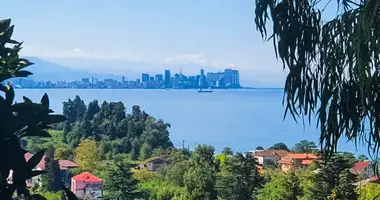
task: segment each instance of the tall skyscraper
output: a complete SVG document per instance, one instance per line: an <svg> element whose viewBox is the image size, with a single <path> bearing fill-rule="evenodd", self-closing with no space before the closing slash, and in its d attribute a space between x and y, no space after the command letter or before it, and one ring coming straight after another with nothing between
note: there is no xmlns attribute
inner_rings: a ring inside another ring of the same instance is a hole
<svg viewBox="0 0 380 200"><path fill-rule="evenodd" d="M121 80L121 84L122 82L124 85L125 81L125 76L122 76Z"/></svg>
<svg viewBox="0 0 380 200"><path fill-rule="evenodd" d="M206 87L206 83L205 85L206 81L206 77L204 73L204 69L201 69L200 74L199 87L204 88L202 87Z"/></svg>
<svg viewBox="0 0 380 200"><path fill-rule="evenodd" d="M142 79L141 77L142 82L149 82L149 74L143 73L142 74Z"/></svg>
<svg viewBox="0 0 380 200"><path fill-rule="evenodd" d="M165 70L165 72L164 83L166 88L170 88L171 86L170 82L171 84L171 74L170 70Z"/></svg>
<svg viewBox="0 0 380 200"><path fill-rule="evenodd" d="M240 87L239 72L238 70L226 69L225 68L224 77L224 81L226 85L226 87L232 87L237 88L235 87Z"/></svg>

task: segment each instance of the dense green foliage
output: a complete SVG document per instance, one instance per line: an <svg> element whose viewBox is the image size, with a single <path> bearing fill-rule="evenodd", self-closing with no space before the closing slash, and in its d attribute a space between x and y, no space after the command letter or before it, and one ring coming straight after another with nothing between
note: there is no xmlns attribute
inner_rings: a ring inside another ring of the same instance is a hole
<svg viewBox="0 0 380 200"><path fill-rule="evenodd" d="M361 186L358 191L359 195L359 200L375 200L380 199L380 184L372 183L370 183L364 186Z"/></svg>
<svg viewBox="0 0 380 200"><path fill-rule="evenodd" d="M137 191L138 189L138 181L133 178L133 174L130 168L133 166L123 163L111 163L105 171L106 175L104 189L106 193L105 195L105 199L113 200L111 199L120 200L124 200L137 199L141 197L141 193Z"/></svg>
<svg viewBox="0 0 380 200"><path fill-rule="evenodd" d="M233 200L237 199L242 200L249 200L256 196L257 191L261 188L264 180L259 174L256 159L250 153L245 156L243 154L237 153L232 157L228 157L221 168L220 172L218 173L216 185L219 197L225 200Z"/></svg>
<svg viewBox="0 0 380 200"><path fill-rule="evenodd" d="M42 175L42 186L41 184L42 191L46 191L55 192L62 190L62 178L58 161L54 159L54 147L50 146L49 146L45 154L45 170L47 174Z"/></svg>
<svg viewBox="0 0 380 200"><path fill-rule="evenodd" d="M295 146L292 150L293 152L298 153L312 153L317 151L315 142L306 140L303 140L295 144Z"/></svg>
<svg viewBox="0 0 380 200"><path fill-rule="evenodd" d="M280 150L290 151L290 150L287 146L287 145L281 142L279 143L277 143L272 146L269 148L267 149Z"/></svg>
<svg viewBox="0 0 380 200"><path fill-rule="evenodd" d="M15 93L10 83L5 84L6 80L15 77L26 77L32 74L24 69L33 64L27 60L19 57L19 53L22 48L22 43L16 41L12 39L14 28L10 19L0 20L0 72L0 89L3 93L0 97L0 126L2 132L0 138L0 159L2 163L0 166L0 199L5 200L12 199L12 195L16 195L20 198L34 198L45 199L41 195L35 194L30 194L26 186L26 180L43 173L32 170L41 160L44 153L43 149L36 154L27 162L24 157L25 150L23 149L22 138L27 137L35 138L36 137L51 137L46 131L52 124L64 121L65 117L61 115L54 115L50 113L54 112L49 108L49 99L46 94L42 97L40 103L33 103L28 97L23 97L23 103L14 103ZM70 191L67 190L67 197L70 199L75 199ZM12 176L12 182L10 183L6 180L10 175L11 170L13 171Z"/></svg>
<svg viewBox="0 0 380 200"><path fill-rule="evenodd" d="M63 103L63 112L68 120L63 126L64 136L63 138L65 142L73 147L77 147L81 140L91 138L100 142L100 149L103 159L109 159L118 154L130 154L130 157L133 161L139 158L142 160L149 158L152 154L154 149L160 148L164 149L174 146L169 138L169 133L167 129L171 126L162 120L157 120L153 117L143 111L136 105L132 107L132 114L126 114L125 107L122 102L104 102L99 106L97 100L91 101L87 107L78 95L73 99Z"/></svg>

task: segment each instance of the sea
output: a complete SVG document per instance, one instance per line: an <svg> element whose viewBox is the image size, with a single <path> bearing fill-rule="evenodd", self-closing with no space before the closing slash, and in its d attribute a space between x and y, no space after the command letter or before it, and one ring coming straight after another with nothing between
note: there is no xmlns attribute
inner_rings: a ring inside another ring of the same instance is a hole
<svg viewBox="0 0 380 200"><path fill-rule="evenodd" d="M16 89L16 101L21 102L24 95L34 101L39 101L45 92L49 95L51 108L57 113L62 113L62 102L72 99L78 94L86 103L95 99L100 102L122 101L125 105L127 113L130 113L133 105L139 105L141 109L153 116L171 124L170 137L175 146L192 149L199 144L208 144L214 146L216 154L226 147L229 147L238 152L246 152L260 146L267 148L278 142L283 142L290 148L303 139L315 141L318 145L320 133L315 121L303 123L300 119L297 124L289 114L284 120L284 113L285 109L282 104L283 89L246 89L224 90L215 90L211 93L199 93L195 90L157 90L143 89L139 90L131 89ZM357 154L367 154L366 147L357 146L343 138L338 145L339 151L347 151Z"/></svg>

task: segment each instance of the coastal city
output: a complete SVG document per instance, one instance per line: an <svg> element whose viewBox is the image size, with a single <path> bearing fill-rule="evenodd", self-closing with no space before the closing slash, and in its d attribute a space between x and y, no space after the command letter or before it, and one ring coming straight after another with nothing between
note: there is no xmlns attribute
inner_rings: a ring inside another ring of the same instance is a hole
<svg viewBox="0 0 380 200"><path fill-rule="evenodd" d="M239 71L232 69L226 69L222 72L210 72L206 73L202 68L198 75L185 76L182 72L173 74L168 68L163 74L159 74L151 75L147 73L142 73L140 78L133 80L127 80L123 75L119 80L108 78L109 79L100 80L94 77L84 77L80 80L70 82L65 80L53 82L54 81L37 81L30 79L21 78L13 80L12 84L17 88L67 88L90 89L179 89L218 88L222 89L235 88L240 88Z"/></svg>

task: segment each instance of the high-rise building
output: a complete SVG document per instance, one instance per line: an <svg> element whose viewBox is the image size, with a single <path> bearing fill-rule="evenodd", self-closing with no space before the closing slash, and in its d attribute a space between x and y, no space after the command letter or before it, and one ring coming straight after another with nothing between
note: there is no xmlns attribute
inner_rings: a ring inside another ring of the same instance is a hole
<svg viewBox="0 0 380 200"><path fill-rule="evenodd" d="M165 70L165 79L164 77L165 81L164 79L165 85L166 88L170 88L171 86L171 74L170 70Z"/></svg>
<svg viewBox="0 0 380 200"><path fill-rule="evenodd" d="M174 87L177 87L179 82L179 76L180 78L179 74L176 73L174 76Z"/></svg>
<svg viewBox="0 0 380 200"><path fill-rule="evenodd" d="M233 87L240 87L239 72L238 70L233 70L232 83Z"/></svg>
<svg viewBox="0 0 380 200"><path fill-rule="evenodd" d="M225 68L224 77L224 81L226 85L226 87L240 87L239 76L239 72L238 70L226 69Z"/></svg>
<svg viewBox="0 0 380 200"><path fill-rule="evenodd" d="M220 86L217 86L217 82L221 81L224 77L224 73L222 72L216 72L218 73L213 72L209 72L208 74L207 72L207 77L206 79L207 83L209 86L213 86L222 87L222 85L218 84Z"/></svg>
<svg viewBox="0 0 380 200"><path fill-rule="evenodd" d="M155 81L158 82L162 82L163 80L163 75L161 74L156 74L155 77Z"/></svg>
<svg viewBox="0 0 380 200"><path fill-rule="evenodd" d="M149 74L143 73L142 74L142 79L141 77L142 82L149 82Z"/></svg>
<svg viewBox="0 0 380 200"><path fill-rule="evenodd" d="M125 76L122 76L121 80L121 84L122 82L124 85L125 81Z"/></svg>
<svg viewBox="0 0 380 200"><path fill-rule="evenodd" d="M154 82L154 77L149 77L149 82Z"/></svg>
<svg viewBox="0 0 380 200"><path fill-rule="evenodd" d="M200 74L199 87L206 87L206 77L204 73L204 71L205 70L201 69Z"/></svg>

